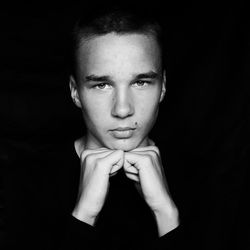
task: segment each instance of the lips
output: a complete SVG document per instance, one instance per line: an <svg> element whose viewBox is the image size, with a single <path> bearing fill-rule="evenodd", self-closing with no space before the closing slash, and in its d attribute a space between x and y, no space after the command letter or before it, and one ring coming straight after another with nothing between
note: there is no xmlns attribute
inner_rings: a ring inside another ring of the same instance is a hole
<svg viewBox="0 0 250 250"><path fill-rule="evenodd" d="M136 128L128 127L118 127L118 128L111 130L114 131L122 131L133 130Z"/></svg>
<svg viewBox="0 0 250 250"><path fill-rule="evenodd" d="M127 139L133 136L133 135L135 128L127 127L120 127L116 128L112 130L111 129L111 133L115 138L120 139Z"/></svg>

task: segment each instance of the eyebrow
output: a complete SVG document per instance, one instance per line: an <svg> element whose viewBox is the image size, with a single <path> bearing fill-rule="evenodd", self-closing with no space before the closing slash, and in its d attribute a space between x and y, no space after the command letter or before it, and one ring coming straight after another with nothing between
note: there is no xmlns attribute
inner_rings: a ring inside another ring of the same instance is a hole
<svg viewBox="0 0 250 250"><path fill-rule="evenodd" d="M95 82L111 81L111 80L110 76L105 75L101 76L93 75L88 75L90 76L86 76L85 79L86 82L92 81ZM159 74L153 71L149 71L149 72L138 74L134 77L135 80L142 79L155 79L159 77Z"/></svg>
<svg viewBox="0 0 250 250"><path fill-rule="evenodd" d="M155 79L159 77L159 74L153 71L151 71L149 72L136 75L135 79L146 79L144 78L149 79Z"/></svg>
<svg viewBox="0 0 250 250"><path fill-rule="evenodd" d="M98 82L105 81L109 81L111 80L109 76L100 76L94 75L90 75L85 77L85 81L89 82L90 81Z"/></svg>

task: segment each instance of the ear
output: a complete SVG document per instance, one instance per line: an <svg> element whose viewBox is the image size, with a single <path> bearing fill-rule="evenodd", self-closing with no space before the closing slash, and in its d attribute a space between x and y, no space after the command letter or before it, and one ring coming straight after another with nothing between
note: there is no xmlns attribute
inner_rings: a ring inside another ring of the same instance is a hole
<svg viewBox="0 0 250 250"><path fill-rule="evenodd" d="M69 83L71 93L71 97L73 101L77 107L81 108L81 103L79 97L77 86L76 82L73 76L71 74L70 78Z"/></svg>
<svg viewBox="0 0 250 250"><path fill-rule="evenodd" d="M164 99L166 91L166 70L163 71L162 87L161 91L160 100L159 102L162 102L163 98Z"/></svg>

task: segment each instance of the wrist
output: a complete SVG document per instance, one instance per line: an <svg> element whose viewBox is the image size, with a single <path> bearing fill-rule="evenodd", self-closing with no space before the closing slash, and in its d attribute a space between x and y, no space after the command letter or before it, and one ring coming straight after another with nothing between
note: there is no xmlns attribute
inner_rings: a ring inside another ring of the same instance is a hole
<svg viewBox="0 0 250 250"><path fill-rule="evenodd" d="M177 208L175 207L169 208L169 206L164 206L159 209L155 210L154 213L158 229L158 233L159 237L160 237L178 227L179 223L179 213Z"/></svg>
<svg viewBox="0 0 250 250"><path fill-rule="evenodd" d="M82 209L84 208L79 209L78 207L75 207L72 213L72 216L79 220L92 226L94 226L96 220L96 216L94 216L90 211L89 213L87 209Z"/></svg>

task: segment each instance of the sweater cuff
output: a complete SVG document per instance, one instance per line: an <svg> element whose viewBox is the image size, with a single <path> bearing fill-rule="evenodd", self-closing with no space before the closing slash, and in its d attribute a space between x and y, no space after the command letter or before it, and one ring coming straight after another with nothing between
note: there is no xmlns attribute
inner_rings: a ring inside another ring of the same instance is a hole
<svg viewBox="0 0 250 250"><path fill-rule="evenodd" d="M179 226L159 238L157 242L157 250L165 249L174 250L181 249L181 243L183 246L183 239L184 241L183 232L183 225L179 225Z"/></svg>
<svg viewBox="0 0 250 250"><path fill-rule="evenodd" d="M96 235L95 228L92 226L75 218L74 216L70 215L68 219L68 234L67 239L68 245L68 249L82 249L84 245L85 249L91 249L93 248L96 237L94 236Z"/></svg>

